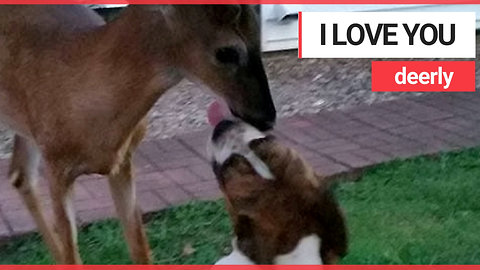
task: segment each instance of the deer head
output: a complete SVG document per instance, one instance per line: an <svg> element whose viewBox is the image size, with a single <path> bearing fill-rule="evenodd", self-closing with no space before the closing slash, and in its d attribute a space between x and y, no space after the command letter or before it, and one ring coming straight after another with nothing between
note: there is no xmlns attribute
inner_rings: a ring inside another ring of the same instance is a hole
<svg viewBox="0 0 480 270"><path fill-rule="evenodd" d="M275 122L276 112L271 96L268 81L262 64L259 37L259 27L255 11L250 6L232 5L160 5L147 7L152 12L164 20L157 20L159 24L167 25L161 27L162 31L157 33L160 37L169 38L171 60L187 78L201 82L226 101L232 113L261 130L266 130L271 128ZM153 28L161 26L151 25Z"/></svg>

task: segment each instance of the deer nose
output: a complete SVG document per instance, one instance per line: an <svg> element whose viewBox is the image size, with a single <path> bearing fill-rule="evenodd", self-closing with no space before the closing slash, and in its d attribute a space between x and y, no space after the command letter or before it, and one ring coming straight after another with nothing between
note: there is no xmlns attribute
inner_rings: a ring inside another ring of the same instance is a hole
<svg viewBox="0 0 480 270"><path fill-rule="evenodd" d="M275 122L269 121L265 122L260 122L256 124L255 123L251 124L256 127L258 129L263 132L268 131L272 129L273 129Z"/></svg>
<svg viewBox="0 0 480 270"><path fill-rule="evenodd" d="M235 116L239 118L253 126L259 130L263 132L271 130L274 127L275 123L275 114L274 112L273 116L259 117L252 117L248 115L242 115L232 110L231 113Z"/></svg>

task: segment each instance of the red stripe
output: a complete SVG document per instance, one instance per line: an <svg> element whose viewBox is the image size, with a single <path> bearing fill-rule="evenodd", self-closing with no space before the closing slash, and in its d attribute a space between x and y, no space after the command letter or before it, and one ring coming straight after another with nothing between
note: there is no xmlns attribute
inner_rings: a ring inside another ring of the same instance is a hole
<svg viewBox="0 0 480 270"><path fill-rule="evenodd" d="M480 265L328 265L314 266L294 265L284 266L280 265L274 266L268 265L262 266L256 265L248 266L244 265L228 266L196 265L52 265L3 265L0 267L4 270L480 270Z"/></svg>
<svg viewBox="0 0 480 270"><path fill-rule="evenodd" d="M298 58L302 58L302 12L298 12Z"/></svg>
<svg viewBox="0 0 480 270"><path fill-rule="evenodd" d="M480 4L480 0L0 0L0 4Z"/></svg>

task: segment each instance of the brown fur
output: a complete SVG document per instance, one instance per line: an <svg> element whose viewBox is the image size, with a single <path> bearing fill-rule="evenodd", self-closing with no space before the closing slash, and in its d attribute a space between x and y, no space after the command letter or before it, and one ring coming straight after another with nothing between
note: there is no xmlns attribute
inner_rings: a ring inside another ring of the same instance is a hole
<svg viewBox="0 0 480 270"><path fill-rule="evenodd" d="M0 7L0 121L5 122L17 133L10 173L14 186L24 193L24 199L57 262L65 264L80 263L76 242L74 215L68 206L72 204L73 182L79 175L93 173L109 175L111 187L117 210L124 226L132 257L135 262L145 264L151 261L140 218L133 195L135 191L132 181L131 156L144 134L146 113L165 91L185 77L201 81L226 100L233 111L251 123L264 128L270 127L275 119L275 112L260 57L257 26L251 9L241 6L129 6L119 18L108 24L92 11L83 6L16 6L6 5ZM33 185L38 163L35 159L41 155L45 159L48 171L57 233L47 226ZM239 64L220 63L216 57L218 49L234 46L239 54ZM229 11L229 17L217 17L222 11ZM124 211L124 205L132 206L133 211Z"/></svg>
<svg viewBox="0 0 480 270"><path fill-rule="evenodd" d="M295 151L280 144L271 137L253 140L249 145L257 156L267 164L275 178L271 180L262 179L255 171L247 160L240 155L234 154L225 162L217 172L221 188L225 195L227 208L231 216L238 242L239 249L257 264L271 264L275 256L287 253L294 249L300 239L311 234L317 234L322 240L320 253L323 261L327 264L335 263L347 252L347 240L346 229L343 216L333 196L329 190L329 185L326 179L317 174L313 170Z"/></svg>

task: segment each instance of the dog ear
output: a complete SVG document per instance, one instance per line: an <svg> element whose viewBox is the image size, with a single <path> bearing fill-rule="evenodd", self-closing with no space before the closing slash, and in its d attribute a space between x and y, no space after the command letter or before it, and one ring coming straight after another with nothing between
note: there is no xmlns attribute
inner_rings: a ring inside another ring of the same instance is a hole
<svg viewBox="0 0 480 270"><path fill-rule="evenodd" d="M272 135L268 135L268 136L250 141L249 147L256 156L266 164L270 170L270 172L273 176L276 181L280 181L284 178L285 172L291 167L296 167L291 165L291 159L292 157L290 149L277 142L276 138Z"/></svg>
<svg viewBox="0 0 480 270"><path fill-rule="evenodd" d="M264 137L256 139L250 141L248 145L249 147L260 159L265 160L268 156L268 149L272 149L275 143L276 139L273 135L268 135Z"/></svg>

